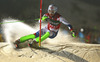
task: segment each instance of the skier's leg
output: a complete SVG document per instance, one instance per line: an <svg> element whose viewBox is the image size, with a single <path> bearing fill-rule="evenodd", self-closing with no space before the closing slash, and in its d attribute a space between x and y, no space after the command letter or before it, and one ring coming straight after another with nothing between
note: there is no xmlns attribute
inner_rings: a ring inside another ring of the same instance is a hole
<svg viewBox="0 0 100 62"><path fill-rule="evenodd" d="M39 36L39 31L38 31L35 33L34 34L36 38L37 39L33 41L28 44L29 48L30 47L38 48ZM48 38L50 34L48 30L44 28L42 29L41 30L41 42L47 38Z"/></svg>
<svg viewBox="0 0 100 62"><path fill-rule="evenodd" d="M20 42L22 43L30 39L34 39L35 37L35 35L33 34L29 34L31 35L24 36L20 38Z"/></svg>
<svg viewBox="0 0 100 62"><path fill-rule="evenodd" d="M39 37L39 31L36 32L36 33L25 36L21 37L20 39L16 40L14 44L17 44L22 43L30 39L33 39ZM43 32L43 29L40 30ZM42 34L43 34L43 33L42 32Z"/></svg>
<svg viewBox="0 0 100 62"><path fill-rule="evenodd" d="M50 34L51 33L47 32L45 34L41 36L41 42L50 36ZM36 42L39 42L39 37L37 37L36 40Z"/></svg>
<svg viewBox="0 0 100 62"><path fill-rule="evenodd" d="M28 44L29 47L39 48L38 44L39 42L39 37L37 37L36 40L35 40ZM41 36L41 42L47 38L48 38L50 34L51 33L47 32L45 34Z"/></svg>
<svg viewBox="0 0 100 62"><path fill-rule="evenodd" d="M22 43L30 39L34 39L35 37L35 35L33 34L29 34L31 35L24 36L17 40L16 40L14 44L16 48L19 48L18 44L21 43Z"/></svg>
<svg viewBox="0 0 100 62"><path fill-rule="evenodd" d="M53 39L54 38L57 36L58 32L57 30L57 32L51 31L50 34L49 38Z"/></svg>
<svg viewBox="0 0 100 62"><path fill-rule="evenodd" d="M51 31L52 32L48 31L46 33L42 31L41 42L49 37L49 38L53 38L56 37L56 36L58 32L59 31L55 32ZM32 43L28 44L30 47L39 48L38 45L39 41L39 37L37 37L36 40L35 39Z"/></svg>
<svg viewBox="0 0 100 62"><path fill-rule="evenodd" d="M15 44L16 47L20 47L17 45L20 43L22 43L30 39L33 39L39 37L39 31L36 32L36 33L25 36L21 37L20 39L16 40L14 44ZM47 30L48 29L42 28L41 31L41 35L44 35ZM35 43L36 43L36 42L35 41Z"/></svg>
<svg viewBox="0 0 100 62"><path fill-rule="evenodd" d="M41 42L47 38L50 37L48 38L52 38L51 39L56 37L58 32L59 31L55 32L51 31L48 31L42 35L41 38ZM39 42L39 37L37 37L36 40L36 42Z"/></svg>
<svg viewBox="0 0 100 62"><path fill-rule="evenodd" d="M42 28L41 31L41 36L45 34L47 31L47 29L46 28ZM38 31L35 33L34 32L35 38L39 37L39 34L40 30Z"/></svg>

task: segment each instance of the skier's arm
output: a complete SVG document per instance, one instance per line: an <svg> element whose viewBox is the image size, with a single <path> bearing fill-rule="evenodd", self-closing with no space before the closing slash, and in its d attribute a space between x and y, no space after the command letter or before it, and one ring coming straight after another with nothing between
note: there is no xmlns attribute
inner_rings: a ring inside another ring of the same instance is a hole
<svg viewBox="0 0 100 62"><path fill-rule="evenodd" d="M73 29L71 24L69 23L68 22L65 18L61 17L59 17L58 20L68 27L68 28L71 32Z"/></svg>
<svg viewBox="0 0 100 62"><path fill-rule="evenodd" d="M75 37L75 33L71 24L69 23L68 22L65 18L61 17L59 17L58 20L67 26L71 33L73 37Z"/></svg>

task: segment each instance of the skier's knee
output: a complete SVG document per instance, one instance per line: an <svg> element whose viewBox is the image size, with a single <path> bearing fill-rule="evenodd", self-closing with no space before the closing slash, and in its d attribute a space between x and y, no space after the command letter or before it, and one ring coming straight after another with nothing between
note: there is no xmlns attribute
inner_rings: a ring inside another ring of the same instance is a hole
<svg viewBox="0 0 100 62"><path fill-rule="evenodd" d="M52 35L51 35L48 37L52 39L56 37L58 32L53 32Z"/></svg>
<svg viewBox="0 0 100 62"><path fill-rule="evenodd" d="M54 38L57 36L49 36L49 38L53 39Z"/></svg>

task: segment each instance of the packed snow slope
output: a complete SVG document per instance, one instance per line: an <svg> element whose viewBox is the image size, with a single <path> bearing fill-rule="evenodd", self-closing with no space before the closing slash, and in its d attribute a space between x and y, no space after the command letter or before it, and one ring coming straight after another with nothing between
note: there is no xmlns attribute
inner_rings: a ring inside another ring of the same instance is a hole
<svg viewBox="0 0 100 62"><path fill-rule="evenodd" d="M63 30L60 30L56 38L52 39L49 39L49 38L45 40L42 44L42 45L40 49L31 48L27 46L28 41L22 44L20 44L20 46L21 48L16 50L14 49L13 42L17 39L21 37L26 35L35 33L39 28L38 24L34 25L35 26L30 26L24 23L20 22L15 22L17 23L12 23L2 24L3 31L4 37L6 42L4 42L0 43L0 60L1 58L0 62L7 62L5 61L12 62L96 62L100 61L100 45L98 44L88 44L82 43L77 39L79 38L74 38L70 36L70 35L67 31ZM10 19L6 19L2 22L6 22L19 21L19 20Z"/></svg>

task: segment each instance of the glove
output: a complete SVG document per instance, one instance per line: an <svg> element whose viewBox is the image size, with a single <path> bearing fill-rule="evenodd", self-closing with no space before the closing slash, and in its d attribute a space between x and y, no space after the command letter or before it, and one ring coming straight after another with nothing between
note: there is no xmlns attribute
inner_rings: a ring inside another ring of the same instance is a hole
<svg viewBox="0 0 100 62"><path fill-rule="evenodd" d="M48 19L48 17L47 16L43 16L41 19L42 20L45 21L43 20ZM37 18L37 19L34 20L40 20L40 19L41 18Z"/></svg>
<svg viewBox="0 0 100 62"><path fill-rule="evenodd" d="M71 31L71 35L72 37L76 37L76 33L73 31Z"/></svg>
<svg viewBox="0 0 100 62"><path fill-rule="evenodd" d="M43 16L42 19L43 21L48 18L47 16Z"/></svg>

